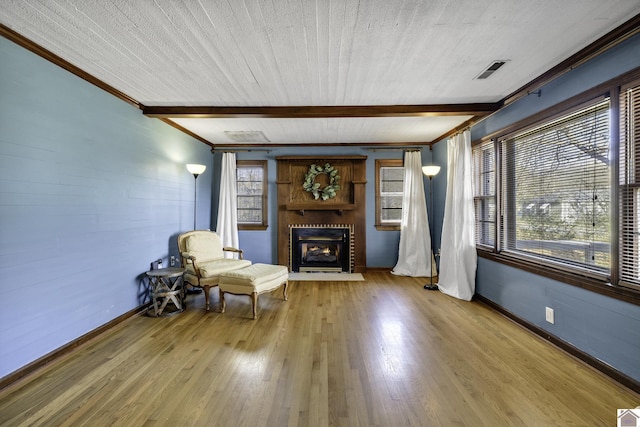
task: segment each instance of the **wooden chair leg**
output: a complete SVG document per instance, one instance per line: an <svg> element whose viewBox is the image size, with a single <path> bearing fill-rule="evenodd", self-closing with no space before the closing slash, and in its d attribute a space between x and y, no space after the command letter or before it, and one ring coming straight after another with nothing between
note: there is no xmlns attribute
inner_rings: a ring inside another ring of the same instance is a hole
<svg viewBox="0 0 640 427"><path fill-rule="evenodd" d="M283 285L283 296L285 301L289 300L288 299L287 291L288 281L285 281Z"/></svg>
<svg viewBox="0 0 640 427"><path fill-rule="evenodd" d="M203 287L204 295L205 297L206 311L210 311L210 296L209 294L210 286L206 285L204 286Z"/></svg>
<svg viewBox="0 0 640 427"><path fill-rule="evenodd" d="M253 319L257 319L257 311L258 293L256 292L251 293L252 305Z"/></svg>
<svg viewBox="0 0 640 427"><path fill-rule="evenodd" d="M224 295L224 290L223 292L220 288L219 292L221 308L221 313L224 313L226 308L226 303Z"/></svg>

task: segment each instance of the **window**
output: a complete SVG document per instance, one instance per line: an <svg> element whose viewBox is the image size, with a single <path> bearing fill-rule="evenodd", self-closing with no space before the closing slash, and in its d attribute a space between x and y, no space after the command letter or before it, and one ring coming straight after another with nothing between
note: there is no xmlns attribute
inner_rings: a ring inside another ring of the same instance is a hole
<svg viewBox="0 0 640 427"><path fill-rule="evenodd" d="M619 180L618 184L620 209L619 232L619 266L620 284L625 286L640 287L640 82L636 82L626 87L622 88L620 96L620 142L619 169Z"/></svg>
<svg viewBox="0 0 640 427"><path fill-rule="evenodd" d="M610 264L610 192L609 131L609 101L604 101L535 128L502 140L500 146L504 162L502 170L504 181L502 199L504 203L504 226L503 230L505 250L529 255L568 265L608 272Z"/></svg>
<svg viewBox="0 0 640 427"><path fill-rule="evenodd" d="M495 186L495 151L493 142L487 142L476 146L473 150L473 161L474 169L476 173L474 177L474 199L476 226L476 244L481 245L494 246L495 242L495 219L496 209Z"/></svg>
<svg viewBox="0 0 640 427"><path fill-rule="evenodd" d="M609 104L608 99L540 126L506 138L500 142L502 157L504 220L502 232L505 250L571 266L608 273L610 268L610 196L609 127Z"/></svg>
<svg viewBox="0 0 640 427"><path fill-rule="evenodd" d="M640 292L640 67L534 115L520 121L475 143L472 150L476 231L476 245L478 256L622 300L637 303Z"/></svg>
<svg viewBox="0 0 640 427"><path fill-rule="evenodd" d="M376 228L379 230L399 230L402 218L402 204L404 181L404 173L403 160L399 159L377 159L376 163Z"/></svg>
<svg viewBox="0 0 640 427"><path fill-rule="evenodd" d="M609 160L610 141L609 100L600 99L551 119L512 132L497 139L497 152L492 140L473 147L474 193L476 221L476 244L493 248L497 252L519 258L524 261L603 279L609 278L611 271L611 164ZM495 199L499 187L500 201Z"/></svg>
<svg viewBox="0 0 640 427"><path fill-rule="evenodd" d="M237 188L237 204L238 230L253 230L266 229L268 225L267 218L267 161L260 161L238 160L236 164Z"/></svg>

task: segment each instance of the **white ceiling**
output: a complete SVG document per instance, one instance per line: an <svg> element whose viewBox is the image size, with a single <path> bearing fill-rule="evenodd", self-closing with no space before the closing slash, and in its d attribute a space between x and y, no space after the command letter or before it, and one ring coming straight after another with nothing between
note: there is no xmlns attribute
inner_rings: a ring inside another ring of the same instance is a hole
<svg viewBox="0 0 640 427"><path fill-rule="evenodd" d="M639 0L231 0L0 0L0 23L148 107L242 107L385 106L496 103L640 12ZM385 117L275 117L238 114L220 117L172 119L176 123L214 145L243 145L228 137L227 131L261 131L271 144L393 143L427 143L474 117L462 107L459 114L415 114ZM507 60L506 64L487 80L474 79L495 60Z"/></svg>

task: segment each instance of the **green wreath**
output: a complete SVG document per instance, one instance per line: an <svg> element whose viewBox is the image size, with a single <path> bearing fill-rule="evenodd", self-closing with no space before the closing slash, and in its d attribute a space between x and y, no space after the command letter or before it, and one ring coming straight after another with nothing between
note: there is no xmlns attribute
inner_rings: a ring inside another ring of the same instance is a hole
<svg viewBox="0 0 640 427"><path fill-rule="evenodd" d="M340 177L337 170L327 163L323 167L312 164L305 176L303 187L307 192L311 192L316 200L320 198L323 200L327 200L336 196L336 192L340 189L339 183ZM324 174L328 176L329 180L329 184L325 187L321 189L321 184L315 182L316 177L321 174Z"/></svg>

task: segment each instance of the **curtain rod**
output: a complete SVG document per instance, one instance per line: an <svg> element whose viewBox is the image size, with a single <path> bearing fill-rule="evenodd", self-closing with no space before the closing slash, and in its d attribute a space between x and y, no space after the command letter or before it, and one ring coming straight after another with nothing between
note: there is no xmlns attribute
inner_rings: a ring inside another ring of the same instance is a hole
<svg viewBox="0 0 640 427"><path fill-rule="evenodd" d="M219 148L215 148L215 147L211 149L211 152L226 152L230 153L243 152L264 152L269 153L273 150L267 149L239 149Z"/></svg>
<svg viewBox="0 0 640 427"><path fill-rule="evenodd" d="M368 148L365 150L369 151L373 151L371 152L380 151L420 151L425 147L419 147L415 146L417 147L388 147Z"/></svg>

